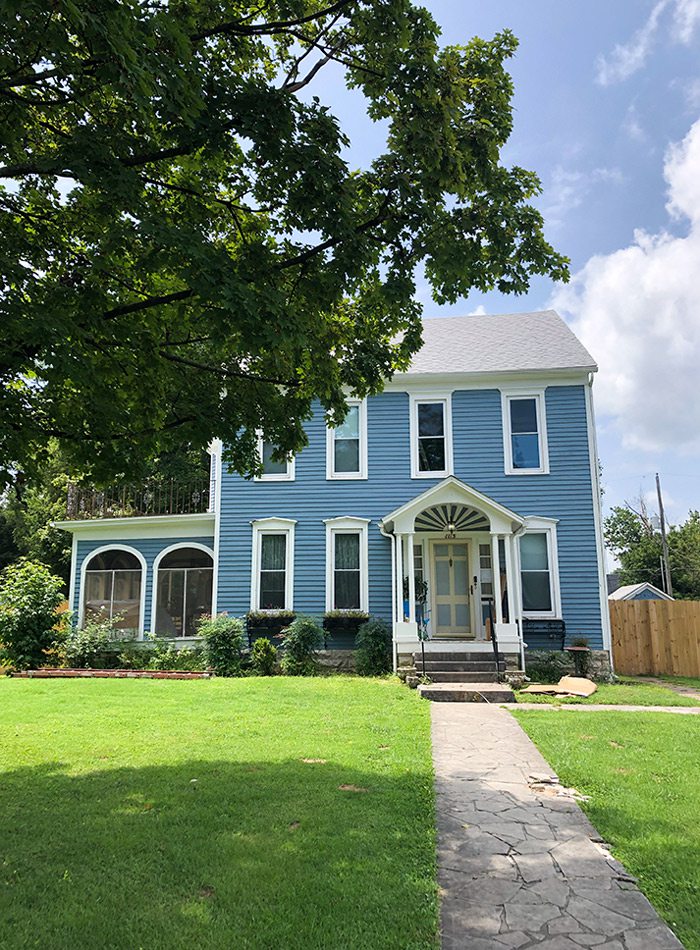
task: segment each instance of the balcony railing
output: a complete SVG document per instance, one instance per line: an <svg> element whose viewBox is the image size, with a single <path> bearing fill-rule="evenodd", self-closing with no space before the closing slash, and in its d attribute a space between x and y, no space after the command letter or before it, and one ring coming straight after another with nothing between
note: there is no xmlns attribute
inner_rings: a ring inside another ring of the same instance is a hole
<svg viewBox="0 0 700 950"><path fill-rule="evenodd" d="M205 513L210 510L210 486L208 480L202 479L183 483L173 480L135 485L122 485L100 490L71 484L68 488L66 514L68 520Z"/></svg>

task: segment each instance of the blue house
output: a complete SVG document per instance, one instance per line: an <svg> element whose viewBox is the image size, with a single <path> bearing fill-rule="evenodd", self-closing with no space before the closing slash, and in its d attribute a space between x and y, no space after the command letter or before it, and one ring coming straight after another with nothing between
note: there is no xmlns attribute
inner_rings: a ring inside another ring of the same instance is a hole
<svg viewBox="0 0 700 950"><path fill-rule="evenodd" d="M424 633L427 652L490 654L493 635L512 666L522 667L525 648L559 646L562 638L586 637L592 649L609 655L610 639L604 569L592 384L597 365L556 312L426 319L423 346L407 372L394 376L381 394L364 400L350 398L348 415L340 428L327 428L321 410L307 422L308 446L296 457L281 463L273 459L274 447L259 441L264 474L250 481L227 469L219 442L211 444L211 485L181 496L178 504L138 504L132 517L111 517L108 504L72 504L71 517L59 526L73 533L71 601L80 623L95 610L119 617L119 624L142 638L147 631L185 643L194 638L199 615L223 612L258 620L288 612L353 616L356 611L382 616L392 625L396 662L415 652Z"/></svg>

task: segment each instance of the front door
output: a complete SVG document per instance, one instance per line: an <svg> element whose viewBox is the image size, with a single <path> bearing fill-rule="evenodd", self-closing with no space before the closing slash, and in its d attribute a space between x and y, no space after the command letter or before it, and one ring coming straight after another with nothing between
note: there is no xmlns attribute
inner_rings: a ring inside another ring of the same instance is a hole
<svg viewBox="0 0 700 950"><path fill-rule="evenodd" d="M467 542L436 541L431 544L433 606L432 619L432 636L439 638L455 637L473 638L473 631L471 613L469 574L469 546Z"/></svg>

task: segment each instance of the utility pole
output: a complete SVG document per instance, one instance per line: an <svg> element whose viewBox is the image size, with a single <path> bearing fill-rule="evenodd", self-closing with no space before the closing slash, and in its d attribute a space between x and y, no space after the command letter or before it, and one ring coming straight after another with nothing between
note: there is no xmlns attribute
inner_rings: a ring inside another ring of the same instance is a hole
<svg viewBox="0 0 700 950"><path fill-rule="evenodd" d="M659 474L656 472L656 482L662 542L663 560L663 573L665 590L668 595L672 597L672 589L669 556L664 508Z"/></svg>

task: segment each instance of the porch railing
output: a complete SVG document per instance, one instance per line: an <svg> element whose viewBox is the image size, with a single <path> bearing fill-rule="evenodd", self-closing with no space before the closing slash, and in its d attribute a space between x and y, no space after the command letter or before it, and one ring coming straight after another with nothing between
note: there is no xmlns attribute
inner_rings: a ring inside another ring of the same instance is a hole
<svg viewBox="0 0 700 950"><path fill-rule="evenodd" d="M72 484L68 486L66 514L68 520L205 513L210 510L210 485L207 478L185 482L179 482L173 479L136 485L126 484L101 490Z"/></svg>

